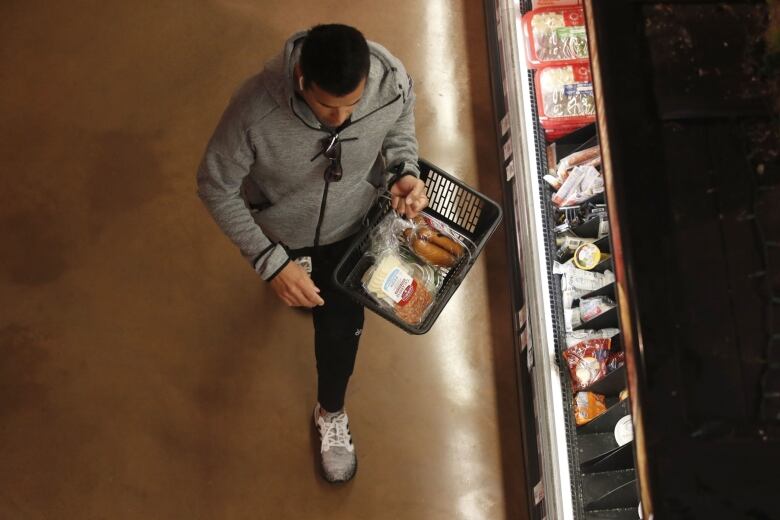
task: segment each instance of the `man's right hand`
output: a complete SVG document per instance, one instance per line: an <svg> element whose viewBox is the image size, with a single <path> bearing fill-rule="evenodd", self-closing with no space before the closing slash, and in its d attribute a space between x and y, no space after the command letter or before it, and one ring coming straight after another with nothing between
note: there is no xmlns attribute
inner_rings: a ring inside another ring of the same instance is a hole
<svg viewBox="0 0 780 520"><path fill-rule="evenodd" d="M269 282L279 298L283 300L288 306L295 307L300 306L310 308L320 305L324 305L324 301L319 295L320 290L316 287L311 278L305 270L295 262L291 261Z"/></svg>

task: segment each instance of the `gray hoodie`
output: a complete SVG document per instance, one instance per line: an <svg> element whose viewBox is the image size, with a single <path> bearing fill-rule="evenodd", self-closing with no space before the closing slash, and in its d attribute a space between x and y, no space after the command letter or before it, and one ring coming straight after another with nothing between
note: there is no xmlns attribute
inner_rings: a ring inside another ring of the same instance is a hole
<svg viewBox="0 0 780 520"><path fill-rule="evenodd" d="M369 41L370 69L364 92L347 125L341 129L343 178L340 182L325 183L324 174L328 161L322 154L322 140L334 131L319 122L304 100L294 93L293 72L306 32L300 32L286 42L282 53L269 61L261 72L247 80L233 96L209 143L197 174L198 194L223 232L230 238L263 279L270 280L290 261L284 246L295 249L314 245L315 230L320 223L319 243L325 245L345 238L357 231L364 216L387 185L392 171L419 174L413 110L415 98L411 81L400 61L378 44Z"/></svg>

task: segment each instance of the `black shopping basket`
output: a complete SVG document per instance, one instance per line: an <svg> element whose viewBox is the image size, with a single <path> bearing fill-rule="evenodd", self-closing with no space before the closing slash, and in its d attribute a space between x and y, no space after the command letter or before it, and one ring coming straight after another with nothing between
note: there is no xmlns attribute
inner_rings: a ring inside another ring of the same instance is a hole
<svg viewBox="0 0 780 520"><path fill-rule="evenodd" d="M449 270L431 308L422 323L413 326L405 322L373 300L364 290L360 278L371 265L371 261L363 256L369 245L370 232L391 209L388 198L381 198L369 213L364 226L339 262L333 274L333 280L336 286L361 304L409 333L422 334L428 332L476 260L484 246L499 224L502 213L500 207L496 203L430 163L420 159L420 177L425 183L429 205L423 212L432 215L472 241L475 247L470 257L465 257Z"/></svg>

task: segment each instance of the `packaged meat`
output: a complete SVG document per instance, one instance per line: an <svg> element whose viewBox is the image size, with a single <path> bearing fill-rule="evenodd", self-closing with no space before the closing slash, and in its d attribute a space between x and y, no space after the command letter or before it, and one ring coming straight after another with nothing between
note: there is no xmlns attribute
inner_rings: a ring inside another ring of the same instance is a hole
<svg viewBox="0 0 780 520"><path fill-rule="evenodd" d="M597 194L604 192L604 183L602 175L598 170L591 166L576 166L571 171L559 189L552 197L552 203L559 207L566 207L575 205L585 201Z"/></svg>
<svg viewBox="0 0 780 520"><path fill-rule="evenodd" d="M574 397L573 402L575 421L578 426L586 424L608 410L605 402L605 396L590 392L578 392Z"/></svg>
<svg viewBox="0 0 780 520"><path fill-rule="evenodd" d="M362 265L369 265L360 278L363 289L372 299L410 325L418 325L424 321L450 269L461 261L470 259L476 245L434 217L423 213L410 222L390 210L372 231L369 237L369 246L363 256Z"/></svg>
<svg viewBox="0 0 780 520"><path fill-rule="evenodd" d="M561 182L565 181L569 171L574 167L584 164L596 165L597 164L592 162L598 159L600 165L600 145L596 145L573 153L565 157L560 161L558 163L556 169L556 175L560 180Z"/></svg>
<svg viewBox="0 0 780 520"><path fill-rule="evenodd" d="M590 339L612 338L620 333L619 329L615 328L604 328L606 329L594 330L582 330L567 332L566 335L566 346L571 347L577 344Z"/></svg>
<svg viewBox="0 0 780 520"><path fill-rule="evenodd" d="M430 217L417 216L413 221L413 226L403 230L403 235L412 251L421 259L435 266L446 268L453 267L459 260L468 255L468 251L462 242L464 238L456 236L454 232L442 223Z"/></svg>
<svg viewBox="0 0 780 520"><path fill-rule="evenodd" d="M579 308L582 321L586 323L594 319L600 315L616 307L616 303L606 296L597 296L592 298L584 298L580 300Z"/></svg>
<svg viewBox="0 0 780 520"><path fill-rule="evenodd" d="M574 129L595 122L595 101L589 66L586 62L582 64L546 66L540 67L535 76L537 100L540 121L545 130L553 130L557 128Z"/></svg>
<svg viewBox="0 0 780 520"><path fill-rule="evenodd" d="M392 308L401 319L410 324L418 324L422 322L433 301L433 296L414 266L406 262L396 253L389 251L380 257L372 268L367 270L363 278L364 288L368 294L378 301Z"/></svg>
<svg viewBox="0 0 780 520"><path fill-rule="evenodd" d="M610 355L607 362L607 369L608 373L618 369L624 365L625 361L625 353L621 351L619 352L615 352Z"/></svg>
<svg viewBox="0 0 780 520"><path fill-rule="evenodd" d="M523 23L526 45L526 56L530 68L545 64L561 64L576 60L588 60L588 44L583 9L579 6L571 7L556 7L535 9L523 15Z"/></svg>
<svg viewBox="0 0 780 520"><path fill-rule="evenodd" d="M582 391L592 384L604 378L607 373L607 362L610 352L611 339L607 338L586 340L564 350L563 356L569 368L574 392Z"/></svg>

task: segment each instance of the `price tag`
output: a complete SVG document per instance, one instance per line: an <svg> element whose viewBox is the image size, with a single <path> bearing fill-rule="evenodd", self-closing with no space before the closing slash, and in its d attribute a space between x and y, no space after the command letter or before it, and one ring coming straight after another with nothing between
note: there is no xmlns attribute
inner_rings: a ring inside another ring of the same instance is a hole
<svg viewBox="0 0 780 520"><path fill-rule="evenodd" d="M506 168L506 180L508 181L512 179L514 177L515 173L515 169L513 160L510 160L510 161Z"/></svg>
<svg viewBox="0 0 780 520"><path fill-rule="evenodd" d="M513 152L511 139L508 139L504 144L503 146L504 160L508 160L512 155Z"/></svg>
<svg viewBox="0 0 780 520"><path fill-rule="evenodd" d="M500 125L501 123L501 128L502 136L506 134L509 131L510 127L509 116L508 112L501 120Z"/></svg>
<svg viewBox="0 0 780 520"><path fill-rule="evenodd" d="M534 497L535 505L538 505L544 497L544 489L543 482L540 480L534 487Z"/></svg>
<svg viewBox="0 0 780 520"><path fill-rule="evenodd" d="M525 305L523 305L523 306L518 312L518 323L520 327L521 327L525 326L527 319L527 310Z"/></svg>

